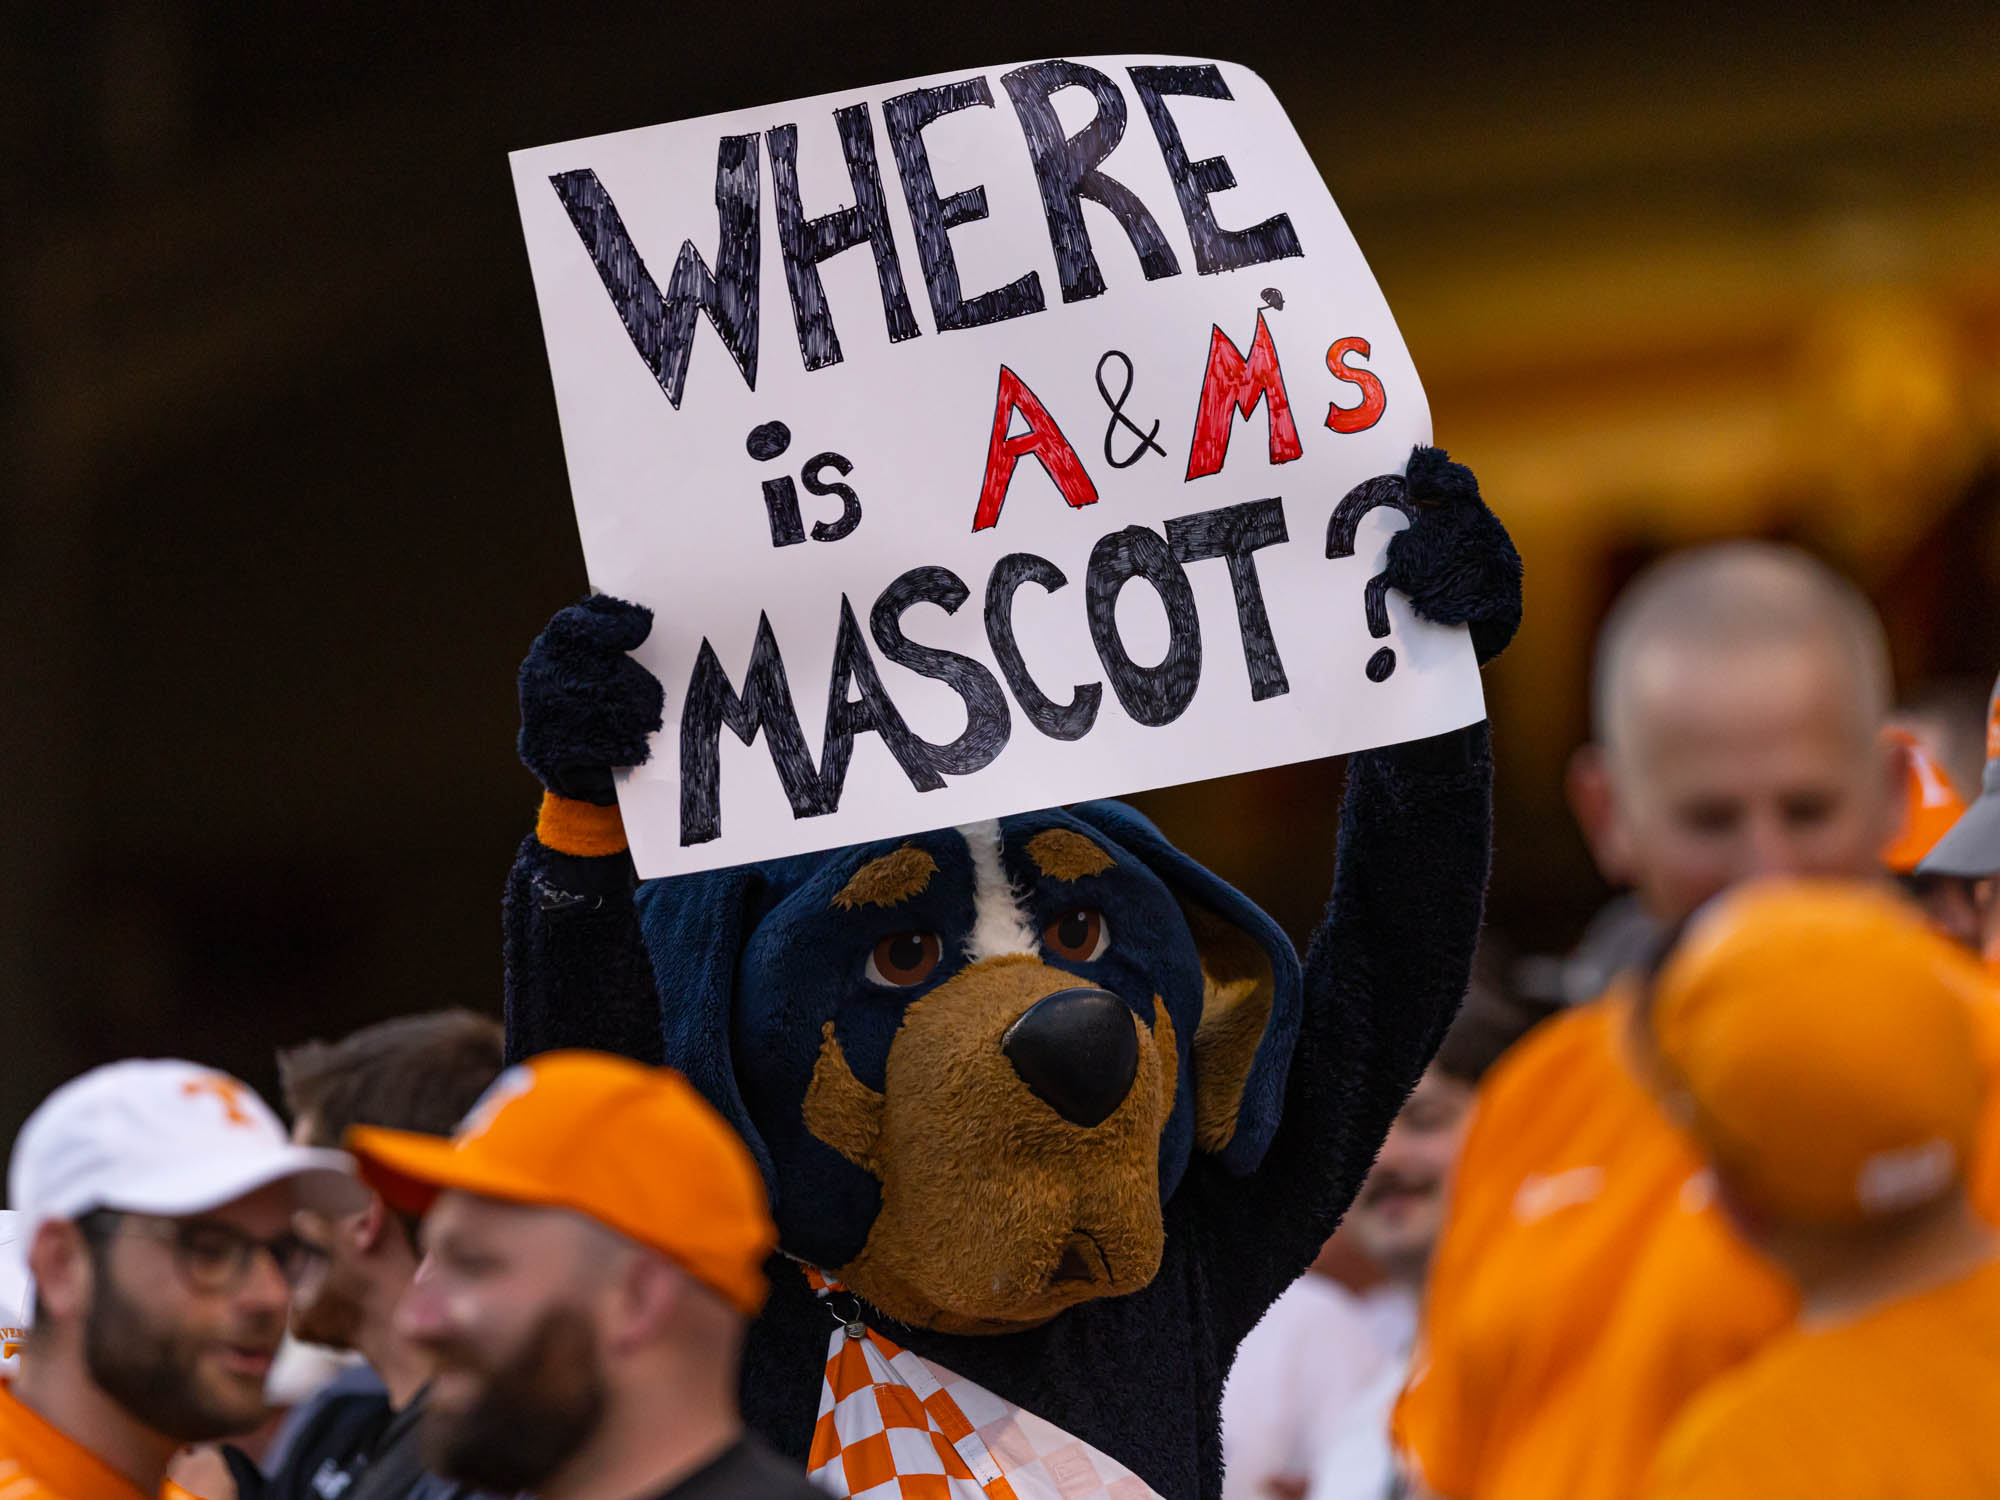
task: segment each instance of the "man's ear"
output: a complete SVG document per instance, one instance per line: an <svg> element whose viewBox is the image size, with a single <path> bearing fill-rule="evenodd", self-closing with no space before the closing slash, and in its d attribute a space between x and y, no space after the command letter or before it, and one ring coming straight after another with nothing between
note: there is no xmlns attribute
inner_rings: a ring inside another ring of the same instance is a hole
<svg viewBox="0 0 2000 1500"><path fill-rule="evenodd" d="M607 1300L609 1322L604 1334L610 1352L621 1353L659 1341L664 1334L670 1332L684 1303L692 1289L687 1273L658 1254L638 1251L623 1254L611 1274Z"/></svg>
<svg viewBox="0 0 2000 1500"><path fill-rule="evenodd" d="M1569 757L1565 778L1565 790L1569 806L1603 879L1611 885L1631 884L1632 862L1629 845L1623 830L1605 750L1595 742L1583 744Z"/></svg>
<svg viewBox="0 0 2000 1500"><path fill-rule="evenodd" d="M1908 782L1913 774L1912 755L1907 743L1888 733L1877 736L1878 773L1882 790L1875 848L1885 848L1904 831L1913 805Z"/></svg>
<svg viewBox="0 0 2000 1500"><path fill-rule="evenodd" d="M391 1222L391 1217L381 1194L370 1191L368 1205L343 1219L335 1221L335 1232L349 1234L362 1254L372 1253L379 1248ZM422 1258L413 1244L411 1250L413 1258Z"/></svg>
<svg viewBox="0 0 2000 1500"><path fill-rule="evenodd" d="M39 1226L28 1252L28 1269L33 1281L37 1303L54 1321L77 1321L88 1311L93 1292L95 1270L87 1241L78 1226L69 1220L51 1219Z"/></svg>

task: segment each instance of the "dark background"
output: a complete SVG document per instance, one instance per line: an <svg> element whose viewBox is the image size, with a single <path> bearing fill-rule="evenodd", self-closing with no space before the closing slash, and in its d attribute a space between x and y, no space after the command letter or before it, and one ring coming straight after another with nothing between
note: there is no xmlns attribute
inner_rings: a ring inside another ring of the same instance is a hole
<svg viewBox="0 0 2000 1500"><path fill-rule="evenodd" d="M1989 675L2000 658L1992 458L2000 392L2000 13L1990 6L1600 6L1585 8L1100 3L972 6L242 6L163 1L8 8L0 25L0 417L0 770L11 798L0 890L0 1133L65 1075L114 1056L168 1051L222 1064L270 1089L272 1047L419 1007L499 1004L498 889L537 792L512 755L514 666L545 617L586 587L506 150L732 107L1044 55L1153 50L1230 58L1263 72L1298 123L1400 318L1429 391L1438 438L1477 469L1528 557L1530 626L1488 683L1503 765L1495 918L1526 948L1562 948L1602 896L1559 801L1560 763L1584 732L1581 687L1588 633L1620 580L1666 545L1739 531L1798 537L1848 566L1888 609L1904 683ZM1338 769L1322 763L1146 796L1147 809L1304 935L1330 875Z"/></svg>

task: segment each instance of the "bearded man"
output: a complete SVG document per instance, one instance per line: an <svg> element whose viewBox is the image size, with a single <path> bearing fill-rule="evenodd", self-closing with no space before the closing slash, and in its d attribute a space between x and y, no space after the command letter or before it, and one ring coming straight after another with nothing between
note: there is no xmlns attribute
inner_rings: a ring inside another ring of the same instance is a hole
<svg viewBox="0 0 2000 1500"><path fill-rule="evenodd" d="M602 1053L547 1053L504 1074L451 1140L361 1126L345 1136L369 1183L398 1211L422 1215L426 1257L396 1313L398 1332L428 1353L434 1369L420 1431L425 1459L438 1473L497 1495L531 1491L541 1500L825 1500L802 1475L744 1427L736 1398L743 1334L765 1299L764 1262L777 1243L762 1178L743 1142L681 1075Z"/></svg>
<svg viewBox="0 0 2000 1500"><path fill-rule="evenodd" d="M228 1075L177 1060L134 1060L101 1067L58 1088L29 1118L15 1141L9 1172L9 1205L19 1215L17 1248L33 1281L32 1318L17 1377L0 1394L0 1465L9 1493L38 1500L146 1500L162 1491L169 1463L180 1447L248 1432L266 1420L264 1381L285 1330L289 1296L313 1268L318 1253L292 1231L293 1214L302 1209L344 1215L365 1199L345 1155L289 1143L276 1116L247 1086Z"/></svg>

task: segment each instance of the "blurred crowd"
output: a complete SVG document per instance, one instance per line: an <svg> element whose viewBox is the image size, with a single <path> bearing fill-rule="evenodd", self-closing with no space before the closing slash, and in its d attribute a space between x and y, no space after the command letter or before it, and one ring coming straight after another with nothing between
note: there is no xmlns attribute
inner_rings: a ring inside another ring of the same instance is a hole
<svg viewBox="0 0 2000 1500"><path fill-rule="evenodd" d="M1245 1343L1224 1406L1231 1500L1436 1495L1462 1499L1999 1493L2000 1280L1985 1214L2000 1212L2000 1124L1983 1105L2000 1038L1990 976L2000 957L2000 689L1988 709L1892 704L1889 656L1875 612L1853 586L1807 555L1767 543L1729 543L1667 557L1633 582L1608 616L1595 647L1591 738L1569 765L1568 800L1604 876L1622 891L1555 974L1488 964L1327 1253Z"/></svg>
<svg viewBox="0 0 2000 1500"><path fill-rule="evenodd" d="M1987 714L1897 710L1882 629L1859 591L1801 551L1734 542L1667 557L1627 588L1597 640L1590 741L1571 762L1568 799L1617 900L1561 965L1526 966L1495 939L1481 953L1462 1012L1405 1105L1340 1231L1241 1348L1223 1407L1227 1500L1601 1500L2000 1494L2000 1092L1988 1086L2000 1061L2000 690ZM1 1260L0 1500L192 1495L202 1500L455 1500L532 1492L551 1500L817 1493L741 1423L736 1361L775 1240L759 1172L731 1130L676 1074L597 1054L553 1054L507 1070L497 1023L451 1010L400 1019L280 1056L288 1127L242 1082L191 1062L135 1060L93 1070L51 1094L13 1144Z"/></svg>

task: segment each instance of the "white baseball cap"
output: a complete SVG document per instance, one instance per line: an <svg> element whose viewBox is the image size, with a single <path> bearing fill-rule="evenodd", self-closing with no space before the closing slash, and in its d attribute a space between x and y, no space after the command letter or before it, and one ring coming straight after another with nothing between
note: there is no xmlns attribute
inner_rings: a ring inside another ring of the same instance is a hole
<svg viewBox="0 0 2000 1500"><path fill-rule="evenodd" d="M9 1166L8 1203L19 1215L15 1253L24 1258L41 1225L51 1219L75 1219L100 1208L175 1217L206 1212L276 1182L290 1181L297 1206L338 1214L363 1208L369 1198L345 1152L292 1145L279 1119L251 1088L225 1073L176 1059L125 1060L99 1067L59 1087L33 1112L16 1137Z"/></svg>
<svg viewBox="0 0 2000 1500"><path fill-rule="evenodd" d="M17 1245L19 1234L19 1214L0 1209L0 1378L10 1378L18 1372L18 1349L30 1320L31 1295L25 1265L25 1250Z"/></svg>

